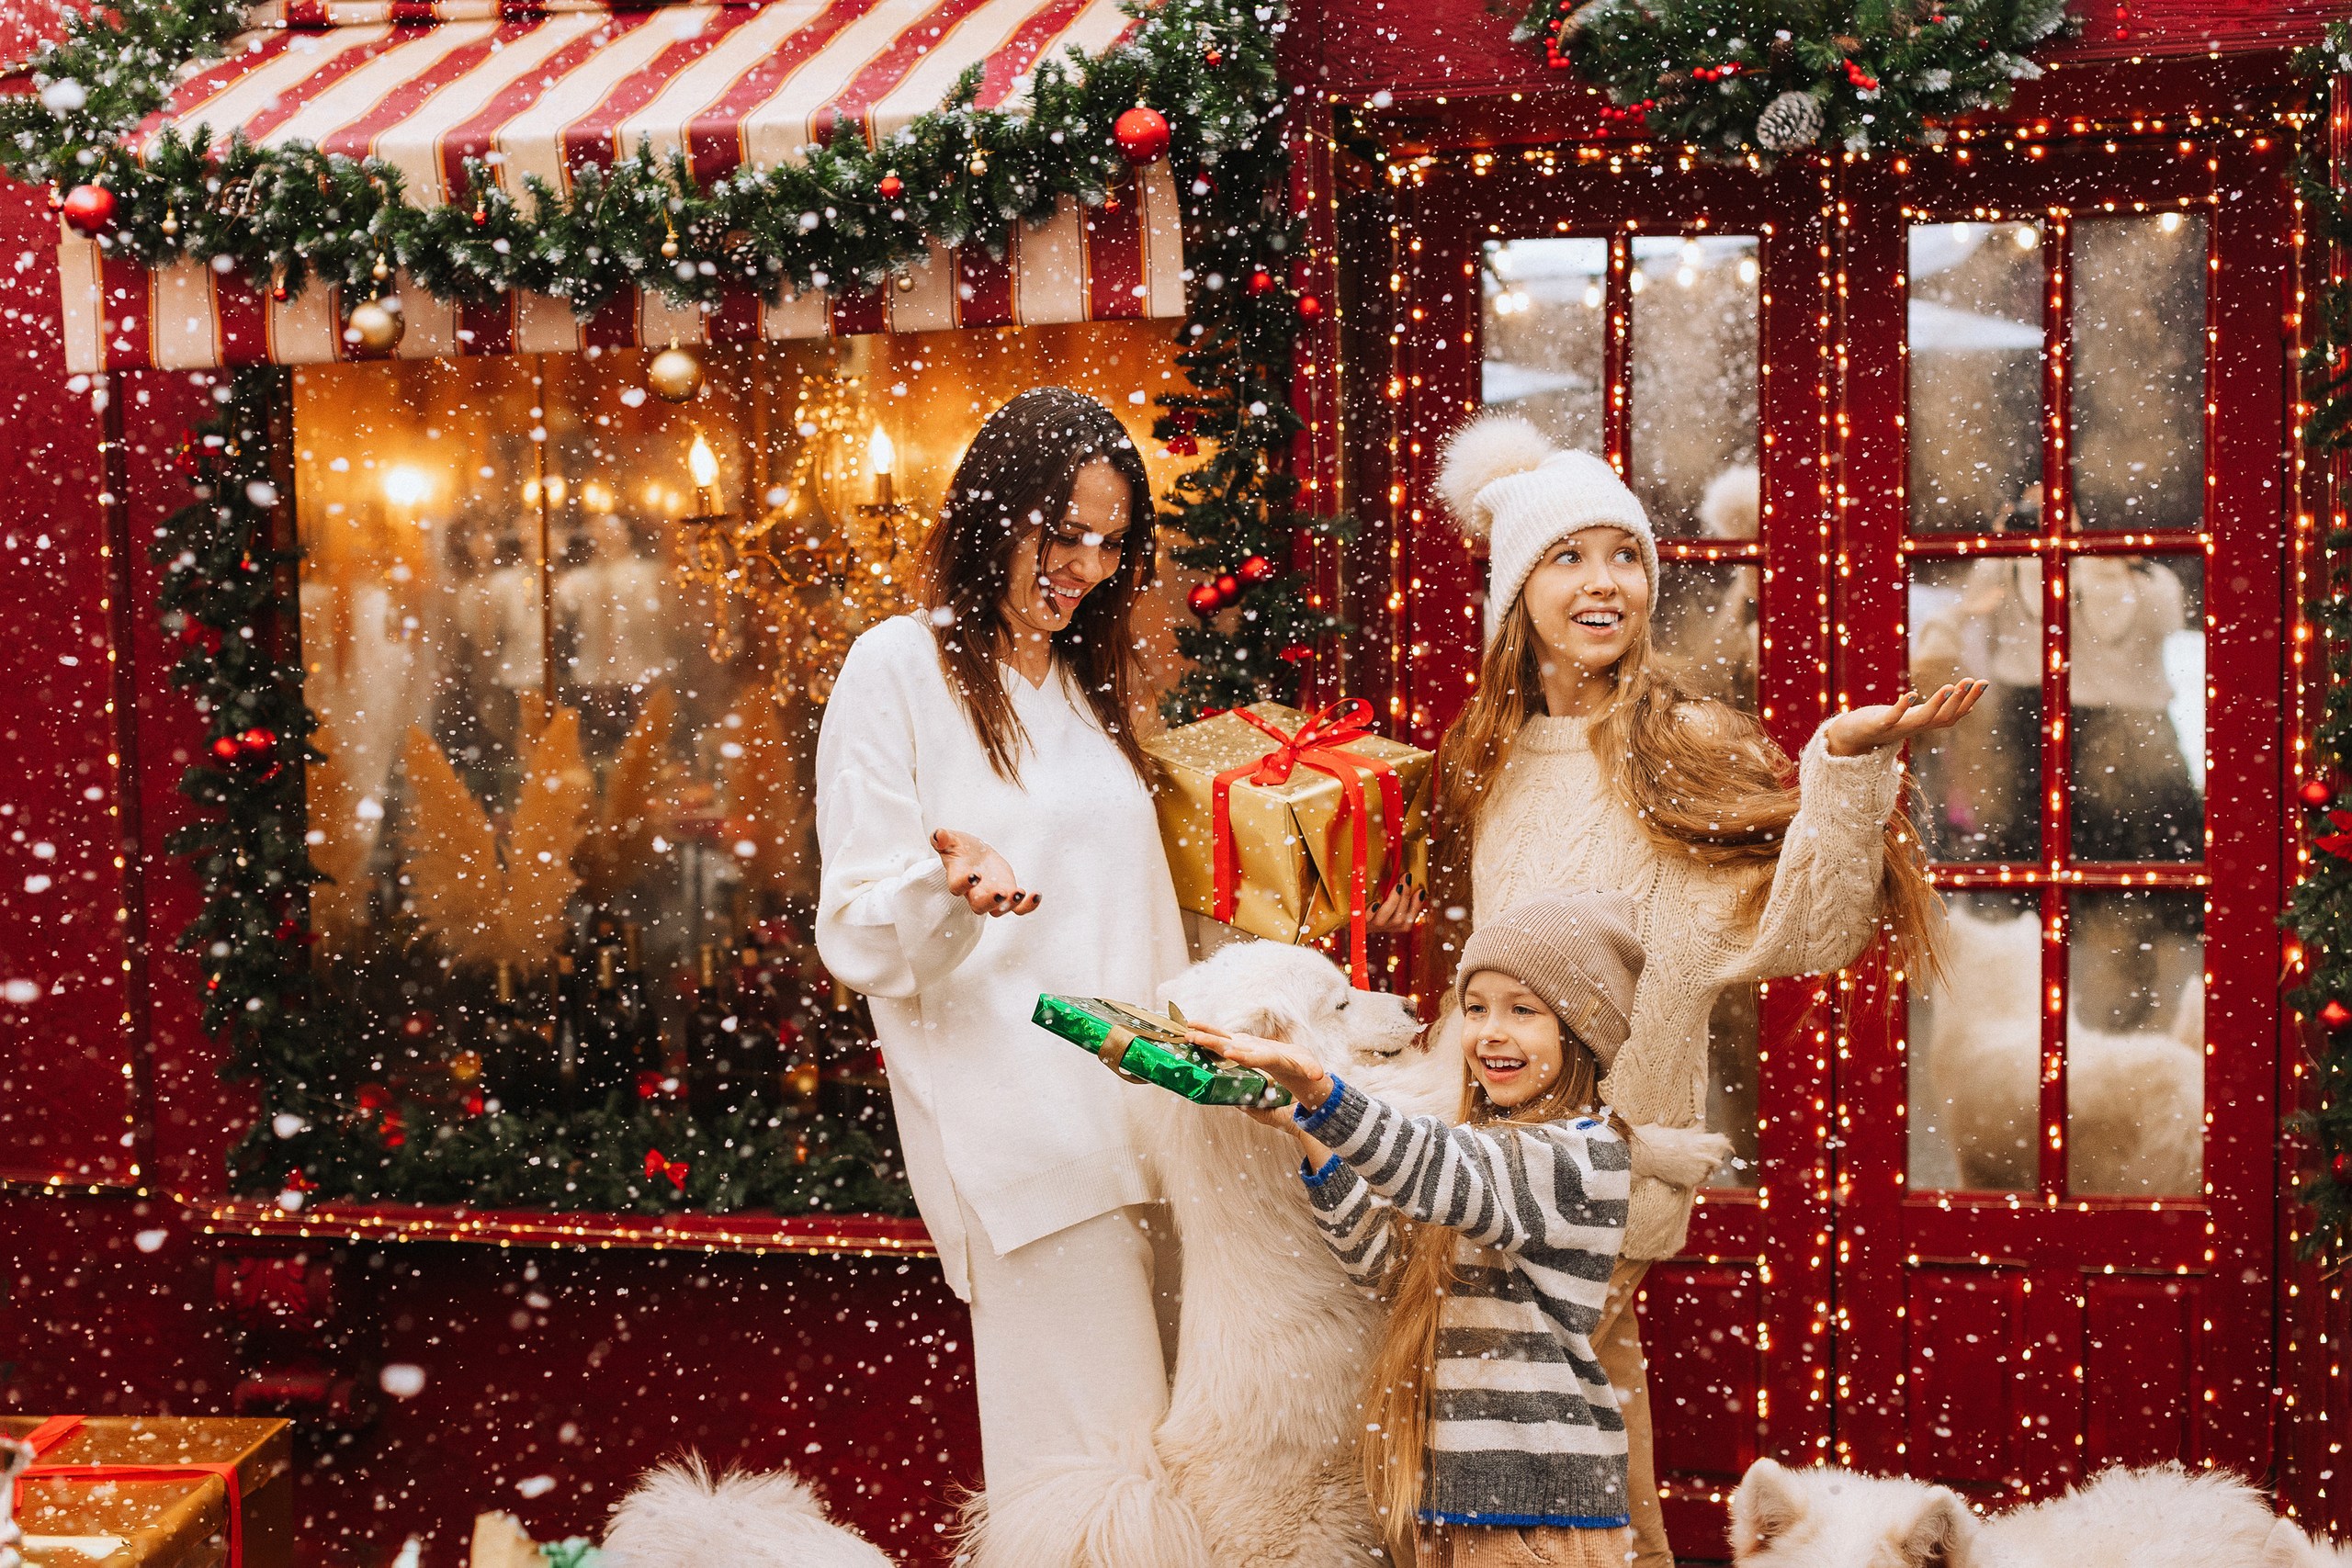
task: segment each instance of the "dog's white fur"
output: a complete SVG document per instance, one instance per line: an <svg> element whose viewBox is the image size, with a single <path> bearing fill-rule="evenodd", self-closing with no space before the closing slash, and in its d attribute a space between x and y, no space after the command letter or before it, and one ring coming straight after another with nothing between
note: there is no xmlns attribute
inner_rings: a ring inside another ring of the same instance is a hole
<svg viewBox="0 0 2352 1568"><path fill-rule="evenodd" d="M1076 1460L991 1496L972 1545L974 1568L1329 1568L1371 1563L1379 1535L1355 1468L1362 1384L1384 1309L1348 1280L1316 1233L1297 1174L1298 1148L1288 1135L1230 1110L1204 1110L1170 1096L1136 1097L1140 1140L1155 1160L1182 1247L1181 1327L1171 1400L1146 1473L1102 1460ZM1397 998L1351 990L1338 967L1313 951L1253 941L1226 947L1162 989L1191 1019L1300 1044L1344 1078L1412 1113L1458 1116L1464 1077L1460 1055L1411 1049L1416 1023Z"/></svg>
<svg viewBox="0 0 2352 1568"><path fill-rule="evenodd" d="M857 1534L829 1520L821 1504L807 1485L789 1472L713 1475L697 1456L654 1468L616 1508L603 1545L613 1568L707 1568L717 1563L737 1568L892 1568L889 1558Z"/></svg>
<svg viewBox="0 0 2352 1568"><path fill-rule="evenodd" d="M1870 1477L1833 1469L1791 1471L1768 1459L1753 1464L1731 1499L1732 1543L1736 1568L2285 1568L2267 1553L2275 1522L2267 1501L2233 1474L2216 1471L2191 1472L2176 1464L2110 1470L2061 1496L1982 1519L1951 1489L1907 1479Z"/></svg>
<svg viewBox="0 0 2352 1568"><path fill-rule="evenodd" d="M2290 1518L2277 1520L2265 1542L2260 1568L2352 1568L2352 1549L2309 1536Z"/></svg>
<svg viewBox="0 0 2352 1568"><path fill-rule="evenodd" d="M1929 1082L1943 1105L1938 1120L1953 1150L1962 1188L2021 1190L2034 1187L2041 1038L2041 986L1983 978L2041 973L2041 931L2033 913L1992 921L1954 908L1947 927L1949 973L1971 982L1965 1002L1937 1006L1928 1040ZM2068 1031L2069 1185L2080 1191L2109 1194L2194 1194L2201 1190L2204 1088L2202 984L2189 981L2170 1031L2109 1032L2073 1021Z"/></svg>

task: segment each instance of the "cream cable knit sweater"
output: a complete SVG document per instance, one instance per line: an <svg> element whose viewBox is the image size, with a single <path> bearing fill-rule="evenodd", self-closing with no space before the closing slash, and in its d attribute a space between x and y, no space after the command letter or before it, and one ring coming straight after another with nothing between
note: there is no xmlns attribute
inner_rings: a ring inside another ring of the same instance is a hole
<svg viewBox="0 0 2352 1568"><path fill-rule="evenodd" d="M1609 788L1589 744L1589 718L1536 716L1519 733L1486 811L1473 852L1474 919L1541 893L1579 888L1613 888L1633 897L1646 959L1634 997L1630 1036L1602 1089L1626 1122L1692 1129L1703 1122L1708 1066L1707 1021L1719 992L1732 983L1832 971L1855 959L1872 935L1883 863L1883 826L1899 801L1901 776L1894 747L1848 758L1832 757L1818 732L1799 759L1800 809L1788 833L1762 915L1752 925L1737 918L1739 899L1758 874L1679 858L1645 833L1632 809ZM1635 1176L1623 1257L1645 1260L1674 1256L1684 1246L1692 1192L1647 1176ZM1707 705L1692 705L1689 722L1708 724Z"/></svg>

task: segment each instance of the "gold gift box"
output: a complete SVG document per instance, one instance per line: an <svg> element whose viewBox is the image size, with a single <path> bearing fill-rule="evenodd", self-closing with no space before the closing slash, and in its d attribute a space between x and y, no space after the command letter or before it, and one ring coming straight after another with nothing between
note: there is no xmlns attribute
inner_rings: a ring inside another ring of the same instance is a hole
<svg viewBox="0 0 2352 1568"><path fill-rule="evenodd" d="M1310 942L1347 924L1355 840L1351 826L1332 833L1346 798L1341 780L1300 760L1285 782L1261 784L1238 779L1229 793L1230 827L1238 863L1235 905L1228 922L1256 935L1290 943ZM1180 906L1216 919L1214 804L1216 780L1221 773L1260 761L1283 743L1230 711L1168 732L1143 744L1152 761L1159 825ZM1425 886L1432 754L1378 736L1363 735L1334 748L1395 770L1402 799L1402 874ZM1371 769L1360 766L1367 819L1366 901L1376 905L1386 871L1388 831L1382 788ZM1267 701L1245 710L1287 735L1296 736L1316 716Z"/></svg>
<svg viewBox="0 0 2352 1568"><path fill-rule="evenodd" d="M155 1466L153 1475L115 1479L49 1480L37 1472L23 1478L17 1520L25 1535L28 1568L229 1568L228 1488L220 1475L172 1470L187 1463L234 1463L241 1513L241 1568L291 1568L293 1541L289 1423L274 1418L92 1417L40 1457L41 1465ZM0 1434L23 1440L43 1424L39 1417L0 1417Z"/></svg>

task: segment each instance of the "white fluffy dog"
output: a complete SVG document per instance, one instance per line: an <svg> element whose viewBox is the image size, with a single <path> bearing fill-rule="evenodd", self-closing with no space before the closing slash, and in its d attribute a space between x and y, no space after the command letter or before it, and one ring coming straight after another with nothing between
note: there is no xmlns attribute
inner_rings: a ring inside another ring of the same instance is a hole
<svg viewBox="0 0 2352 1568"><path fill-rule="evenodd" d="M1101 1461L1077 1460L987 1500L987 1517L974 1540L974 1568L1331 1568L1371 1563L1379 1535L1355 1467L1362 1381L1384 1309L1349 1282L1317 1235L1297 1174L1298 1148L1289 1136L1231 1110L1202 1109L1168 1095L1134 1096L1182 1246L1181 1327L1170 1406L1155 1438L1154 1473L1141 1477ZM1350 988L1341 971L1317 952L1253 941L1226 947L1162 990L1190 1019L1306 1045L1339 1076L1413 1113L1456 1116L1464 1079L1460 1055L1409 1049L1417 1025L1401 999Z"/></svg>
<svg viewBox="0 0 2352 1568"><path fill-rule="evenodd" d="M860 1536L830 1521L811 1489L788 1472L730 1474L715 1479L697 1457L651 1470L616 1510L603 1546L612 1568L892 1568L889 1558Z"/></svg>
<svg viewBox="0 0 2352 1568"><path fill-rule="evenodd" d="M2286 1568L2300 1562L2268 1555L2275 1521L2267 1501L2234 1475L2221 1472L2191 1472L2174 1463L2139 1470L2112 1469L2061 1496L1982 1519L1951 1489L1912 1480L1871 1477L1832 1469L1791 1471L1768 1459L1752 1465L1731 1500L1732 1544L1736 1568Z"/></svg>
<svg viewBox="0 0 2352 1568"><path fill-rule="evenodd" d="M2260 1568L2352 1568L2352 1549L2310 1537L2290 1519L2281 1518L2275 1523L2266 1542Z"/></svg>

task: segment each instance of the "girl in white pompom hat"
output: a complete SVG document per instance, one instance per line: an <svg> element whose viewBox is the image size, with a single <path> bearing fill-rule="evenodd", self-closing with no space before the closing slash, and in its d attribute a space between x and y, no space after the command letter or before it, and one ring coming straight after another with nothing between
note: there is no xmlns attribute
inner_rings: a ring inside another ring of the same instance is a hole
<svg viewBox="0 0 2352 1568"><path fill-rule="evenodd" d="M1751 716L1690 691L1653 649L1651 618L1659 580L1656 539L1640 502L1603 459L1556 447L1524 418L1489 413L1464 428L1447 448L1438 490L1461 525L1490 546L1484 656L1474 695L1440 743L1430 861L1432 929L1422 942L1421 995L1446 995L1466 935L1478 920L1547 892L1574 887L1615 890L1631 897L1646 961L1634 998L1628 1040L1602 1086L1609 1104L1633 1127L1633 1193L1625 1241L1594 1344L1626 1416L1636 1564L1672 1568L1656 1491L1644 1357L1633 1303L1648 1263L1683 1249L1693 1191L1729 1151L1728 1140L1706 1131L1709 1013L1724 987L1770 977L1833 971L1853 961L1884 928L1903 962L1929 962L1934 900L1902 801L1901 745L1913 736L1957 723L1984 690L1977 682L1838 714L1822 724L1793 766ZM1419 919L1418 898L1408 893L1383 907L1379 927L1402 931Z"/></svg>

